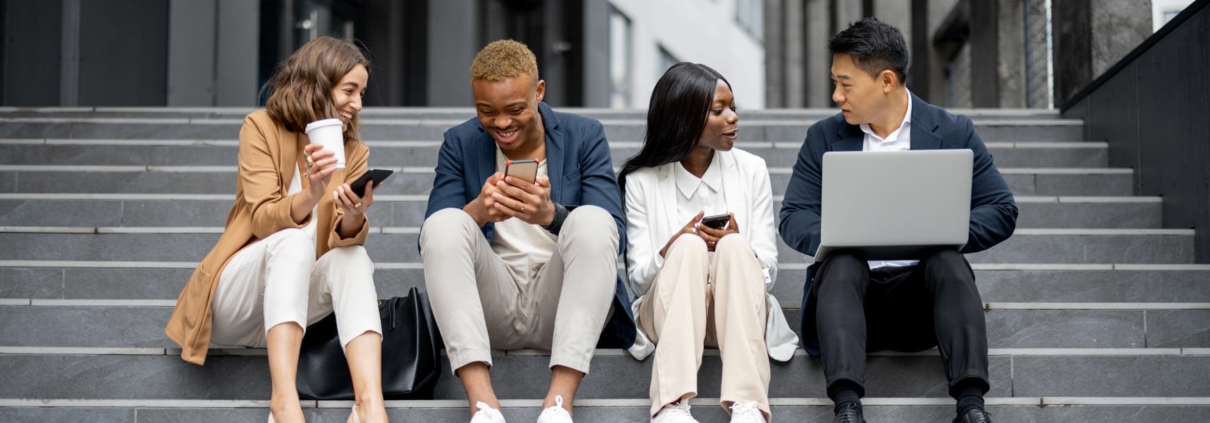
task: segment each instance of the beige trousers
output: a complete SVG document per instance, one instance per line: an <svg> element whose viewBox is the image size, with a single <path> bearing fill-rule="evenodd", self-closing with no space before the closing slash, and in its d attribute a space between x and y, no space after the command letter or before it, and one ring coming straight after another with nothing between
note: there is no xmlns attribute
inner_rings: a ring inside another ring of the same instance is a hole
<svg viewBox="0 0 1210 423"><path fill-rule="evenodd" d="M433 214L425 221L420 238L426 284L433 313L443 337L451 368L456 370L475 361L492 365L491 349L512 349L533 348L551 351L550 367L564 366L587 374L593 354L615 294L619 237L613 217L600 207L580 206L570 213L559 234L556 249L548 262L533 274L515 278L504 261L496 255L472 218L460 209L445 209Z"/></svg>
<svg viewBox="0 0 1210 423"><path fill-rule="evenodd" d="M221 274L212 304L213 322L211 342L220 345L237 345L265 348L267 330L281 323L295 323L304 328L322 319L334 311L337 316L337 328L342 347L355 338L367 332L382 333L373 276L374 268L364 248L358 245L332 249L316 261L314 240L300 228L282 230L245 248L232 257Z"/></svg>
<svg viewBox="0 0 1210 423"><path fill-rule="evenodd" d="M718 241L712 262L705 243L699 236L683 235L673 242L651 288L639 305L638 324L656 345L650 390L652 417L668 404L695 397L697 393L697 374L702 362L704 346L718 346L722 362L720 404L727 409L731 404L755 401L766 416L770 415L768 396L770 367L765 340L765 327L767 317L765 283L760 263L745 239L740 236L727 236Z"/></svg>

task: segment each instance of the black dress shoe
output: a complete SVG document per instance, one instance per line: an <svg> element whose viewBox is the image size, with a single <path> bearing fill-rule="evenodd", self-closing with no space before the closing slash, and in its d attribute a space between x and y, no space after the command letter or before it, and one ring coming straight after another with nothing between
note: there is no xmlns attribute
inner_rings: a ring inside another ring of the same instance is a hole
<svg viewBox="0 0 1210 423"><path fill-rule="evenodd" d="M953 420L953 423L992 423L990 413L978 408L973 408L963 415Z"/></svg>
<svg viewBox="0 0 1210 423"><path fill-rule="evenodd" d="M862 409L856 404L849 404L834 416L834 423L865 423L862 413Z"/></svg>

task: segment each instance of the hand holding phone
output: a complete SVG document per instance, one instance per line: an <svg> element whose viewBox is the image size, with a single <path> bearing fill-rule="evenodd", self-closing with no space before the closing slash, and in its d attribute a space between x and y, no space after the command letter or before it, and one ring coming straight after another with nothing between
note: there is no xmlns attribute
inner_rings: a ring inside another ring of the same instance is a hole
<svg viewBox="0 0 1210 423"><path fill-rule="evenodd" d="M519 160L507 160L505 164L505 176L520 179L532 184L536 181L538 170L538 161L531 159L523 159Z"/></svg>
<svg viewBox="0 0 1210 423"><path fill-rule="evenodd" d="M700 223L704 226L715 229L721 229L725 228L730 219L729 213L724 213L720 214L703 217Z"/></svg>
<svg viewBox="0 0 1210 423"><path fill-rule="evenodd" d="M367 183L372 182L375 189L379 187L382 182L394 172L388 169L370 169L359 177L359 178L349 185L353 192L359 197L364 197Z"/></svg>

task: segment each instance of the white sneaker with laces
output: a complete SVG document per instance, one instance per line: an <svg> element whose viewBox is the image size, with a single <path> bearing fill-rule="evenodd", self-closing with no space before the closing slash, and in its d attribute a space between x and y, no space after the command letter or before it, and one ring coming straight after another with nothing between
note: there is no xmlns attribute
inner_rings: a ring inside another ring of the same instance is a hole
<svg viewBox="0 0 1210 423"><path fill-rule="evenodd" d="M734 403L731 407L731 423L766 423L763 413L758 407L757 402L747 402L743 403Z"/></svg>
<svg viewBox="0 0 1210 423"><path fill-rule="evenodd" d="M651 423L700 423L693 418L690 412L690 407L687 401L680 401L679 403L666 405L659 413L651 419Z"/></svg>
<svg viewBox="0 0 1210 423"><path fill-rule="evenodd" d="M570 415L567 410L563 408L563 400L562 396L556 396L555 399L556 406L549 407L542 411L537 420L537 423L574 423Z"/></svg>
<svg viewBox="0 0 1210 423"><path fill-rule="evenodd" d="M471 423L507 423L500 411L483 402L477 402L476 405L479 411L474 414L470 422Z"/></svg>

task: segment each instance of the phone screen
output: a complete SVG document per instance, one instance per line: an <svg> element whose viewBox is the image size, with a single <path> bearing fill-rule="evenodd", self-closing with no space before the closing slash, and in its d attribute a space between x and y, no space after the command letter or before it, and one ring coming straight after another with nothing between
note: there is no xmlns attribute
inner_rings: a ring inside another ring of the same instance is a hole
<svg viewBox="0 0 1210 423"><path fill-rule="evenodd" d="M505 171L505 175L513 177L532 183L536 181L538 165L537 161L530 159L524 159L522 160L510 160L506 162Z"/></svg>

